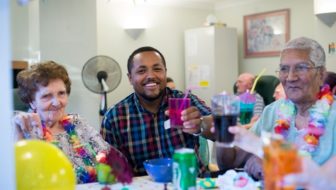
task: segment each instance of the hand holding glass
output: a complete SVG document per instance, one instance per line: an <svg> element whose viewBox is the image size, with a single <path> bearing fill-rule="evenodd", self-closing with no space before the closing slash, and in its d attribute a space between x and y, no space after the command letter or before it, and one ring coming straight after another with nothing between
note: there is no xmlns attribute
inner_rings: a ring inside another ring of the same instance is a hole
<svg viewBox="0 0 336 190"><path fill-rule="evenodd" d="M171 127L176 128L181 127L183 126L183 122L181 119L181 112L189 107L190 107L190 98L169 98L169 103L168 101L169 107L169 113L170 123Z"/></svg>

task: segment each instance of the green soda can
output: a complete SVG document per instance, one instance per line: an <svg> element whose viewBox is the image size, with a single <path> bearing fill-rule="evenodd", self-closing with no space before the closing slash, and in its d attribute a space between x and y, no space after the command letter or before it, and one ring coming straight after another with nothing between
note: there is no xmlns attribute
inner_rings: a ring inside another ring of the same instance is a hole
<svg viewBox="0 0 336 190"><path fill-rule="evenodd" d="M194 150L192 149L187 148L183 148L181 149L175 150L173 157L173 182L174 190L196 190L196 181L198 169L196 156Z"/></svg>

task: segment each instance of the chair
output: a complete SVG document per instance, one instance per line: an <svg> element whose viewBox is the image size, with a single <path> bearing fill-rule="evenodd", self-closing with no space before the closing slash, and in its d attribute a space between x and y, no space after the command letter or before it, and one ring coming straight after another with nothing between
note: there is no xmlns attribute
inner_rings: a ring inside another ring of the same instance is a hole
<svg viewBox="0 0 336 190"><path fill-rule="evenodd" d="M207 166L209 163L209 146L207 141L208 140L200 136L199 139L199 145L200 143L199 151L199 155L200 153L201 160L203 163L203 164Z"/></svg>
<svg viewBox="0 0 336 190"><path fill-rule="evenodd" d="M29 107L30 106L21 101L20 97L18 95L18 90L19 89L15 88L13 90L13 96L14 110L19 111L28 111Z"/></svg>
<svg viewBox="0 0 336 190"><path fill-rule="evenodd" d="M258 93L262 96L264 100L265 106L273 102L274 100L273 95L276 87L280 82L278 78L272 75L264 75L260 77L256 85L255 90ZM235 93L237 92L237 88L235 83L233 88Z"/></svg>

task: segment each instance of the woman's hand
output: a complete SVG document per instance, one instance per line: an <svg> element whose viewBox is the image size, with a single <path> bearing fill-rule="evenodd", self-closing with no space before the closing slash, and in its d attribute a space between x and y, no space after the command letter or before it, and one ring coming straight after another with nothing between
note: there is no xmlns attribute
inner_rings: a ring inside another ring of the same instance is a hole
<svg viewBox="0 0 336 190"><path fill-rule="evenodd" d="M25 139L36 138L42 139L43 137L41 120L38 114L34 113L20 112L15 112L13 119L13 123L15 127L17 138L17 140Z"/></svg>
<svg viewBox="0 0 336 190"><path fill-rule="evenodd" d="M263 144L261 138L260 138L250 131L242 127L238 126L232 126L234 127L229 127L229 132L235 135L234 141L234 145L237 146L246 151L252 153L261 158L262 158L262 150Z"/></svg>

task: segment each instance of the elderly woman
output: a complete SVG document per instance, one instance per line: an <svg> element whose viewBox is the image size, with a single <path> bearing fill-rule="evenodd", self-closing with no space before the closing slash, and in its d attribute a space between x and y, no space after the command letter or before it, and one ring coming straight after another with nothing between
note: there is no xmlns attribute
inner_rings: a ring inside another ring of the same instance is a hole
<svg viewBox="0 0 336 190"><path fill-rule="evenodd" d="M66 154L73 165L75 169L78 183L83 183L96 181L96 174L95 170L96 160L96 155L109 152L111 147L107 142L105 142L97 131L87 123L77 114L67 114L65 110L68 103L68 98L71 88L71 82L65 68L54 62L50 61L44 63L33 65L30 69L20 72L17 77L17 81L19 86L19 95L22 101L30 105L31 110L27 113L23 112L16 112L13 119L16 129L17 139L39 139L54 143Z"/></svg>

